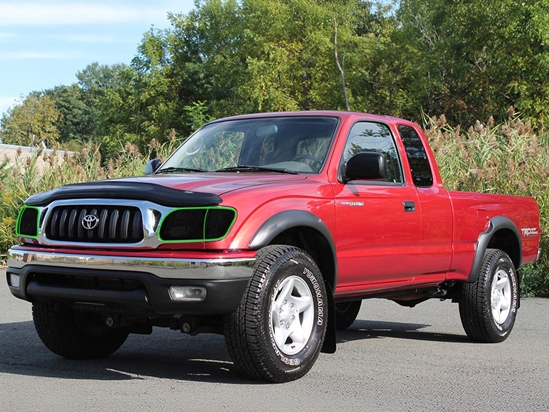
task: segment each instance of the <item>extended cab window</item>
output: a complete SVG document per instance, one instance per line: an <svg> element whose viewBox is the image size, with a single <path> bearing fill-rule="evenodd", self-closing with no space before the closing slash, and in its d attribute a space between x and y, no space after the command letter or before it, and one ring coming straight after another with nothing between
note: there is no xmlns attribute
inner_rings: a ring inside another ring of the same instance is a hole
<svg viewBox="0 0 549 412"><path fill-rule="evenodd" d="M388 183L403 183L403 177L401 165L397 150L389 128L384 124L369 122L358 122L351 129L343 154L343 165L354 155L361 152L378 152L384 154L386 159L386 178L383 180Z"/></svg>
<svg viewBox="0 0 549 412"><path fill-rule="evenodd" d="M429 187L433 185L433 176L430 163L429 162L425 148L421 139L414 128L408 126L400 125L398 129L402 139L410 166L414 184L418 187Z"/></svg>

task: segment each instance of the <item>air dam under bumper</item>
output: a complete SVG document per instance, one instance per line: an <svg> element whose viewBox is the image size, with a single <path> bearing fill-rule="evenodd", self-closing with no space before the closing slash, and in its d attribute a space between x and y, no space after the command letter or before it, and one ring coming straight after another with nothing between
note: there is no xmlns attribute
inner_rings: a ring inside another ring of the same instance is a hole
<svg viewBox="0 0 549 412"><path fill-rule="evenodd" d="M23 300L32 301L39 299L113 306L146 313L164 315L217 315L231 313L240 302L252 273L255 258L175 259L144 258L97 255L80 255L39 252L12 248L8 253L7 283L13 295ZM173 286L180 286L206 288L206 296L202 301L175 301L170 297L169 290Z"/></svg>

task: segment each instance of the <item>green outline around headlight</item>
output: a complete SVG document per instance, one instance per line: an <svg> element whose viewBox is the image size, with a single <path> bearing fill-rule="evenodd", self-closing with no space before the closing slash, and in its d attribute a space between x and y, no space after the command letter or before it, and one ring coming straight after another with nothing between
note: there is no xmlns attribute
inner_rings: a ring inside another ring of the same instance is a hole
<svg viewBox="0 0 549 412"><path fill-rule="evenodd" d="M41 209L37 207L24 205L20 210L18 216L16 224L16 236L34 239L38 238L40 232L39 227L41 211ZM20 232L21 221L23 214L27 209L34 209L37 211L36 228L36 235L34 235L24 234Z"/></svg>
<svg viewBox="0 0 549 412"><path fill-rule="evenodd" d="M236 220L237 216L237 212L234 208L221 206L210 206L208 207L183 207L174 209L165 215L162 219L158 227L157 231L159 240L164 243L181 243L204 242L209 242L218 241L224 239L228 234L232 228ZM173 213L182 210L207 210L204 216L204 220L202 224L202 238L198 239L165 240L161 238L160 232L161 233L163 224L167 217ZM235 213L232 221L228 227L227 231L221 237L217 238L209 239L205 238L206 226L207 217L211 210L229 210Z"/></svg>

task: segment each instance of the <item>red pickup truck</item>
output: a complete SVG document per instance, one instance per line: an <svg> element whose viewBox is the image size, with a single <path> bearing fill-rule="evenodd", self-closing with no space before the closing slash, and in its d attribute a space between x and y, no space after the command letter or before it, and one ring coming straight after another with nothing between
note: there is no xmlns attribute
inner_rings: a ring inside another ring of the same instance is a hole
<svg viewBox="0 0 549 412"><path fill-rule="evenodd" d="M410 307L431 298L457 301L465 333L476 342L501 342L511 333L519 304L520 285L516 270L523 264L535 261L539 254L540 223L538 206L533 198L446 191L422 130L415 124L398 118L334 111L245 115L213 121L194 133L164 162L154 158L146 165L146 176L70 185L29 197L20 212L16 228L21 244L9 249L7 281L13 296L32 302L34 321L39 337L52 352L71 359L106 357L121 347L129 333L151 333L153 326L167 327L193 335L201 332L224 333L228 350L236 366L251 377L276 382L295 380L308 372L321 352L335 352L335 330L350 327L358 314L362 298L385 298Z"/></svg>

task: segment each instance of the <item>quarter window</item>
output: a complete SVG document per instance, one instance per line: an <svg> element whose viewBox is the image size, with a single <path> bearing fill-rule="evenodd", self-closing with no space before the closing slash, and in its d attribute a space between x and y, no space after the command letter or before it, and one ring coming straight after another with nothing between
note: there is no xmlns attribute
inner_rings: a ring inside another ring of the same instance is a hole
<svg viewBox="0 0 549 412"><path fill-rule="evenodd" d="M433 185L433 176L431 168L423 142L414 128L408 126L400 125L398 129L402 139L410 166L414 184L418 187L429 187Z"/></svg>

